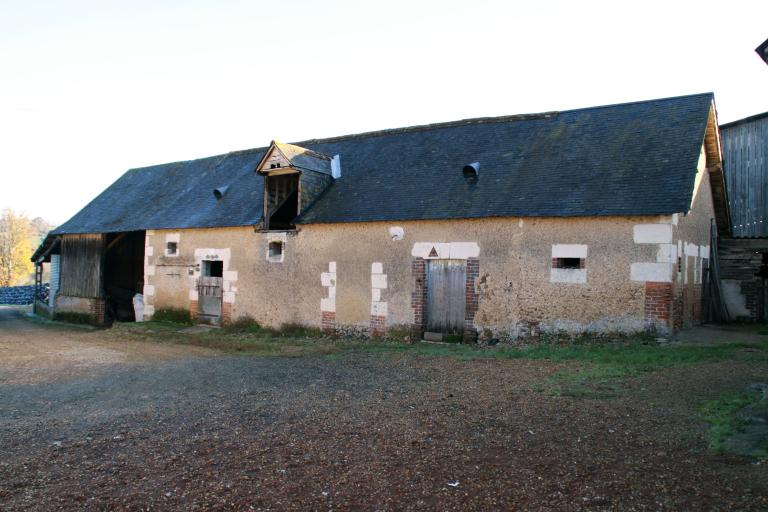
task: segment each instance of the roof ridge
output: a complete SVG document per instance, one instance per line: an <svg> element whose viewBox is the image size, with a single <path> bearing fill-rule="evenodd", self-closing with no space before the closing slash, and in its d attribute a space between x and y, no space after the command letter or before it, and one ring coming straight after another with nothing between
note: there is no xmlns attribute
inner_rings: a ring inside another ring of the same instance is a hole
<svg viewBox="0 0 768 512"><path fill-rule="evenodd" d="M383 129L331 137L310 139L292 143L294 145L323 143L385 135L404 133L408 133L461 126L496 123L514 121L521 121L550 118L559 114L556 110L550 112L523 114L518 114L490 117L470 118L452 121L433 123L395 128Z"/></svg>
<svg viewBox="0 0 768 512"><path fill-rule="evenodd" d="M521 121L552 118L566 113L595 110L648 103L663 102L701 96L715 97L713 92L693 94L609 104L556 111L548 111L537 113L530 113L472 118L451 121L376 130L329 137L308 139L296 142L282 143L296 146L328 143L372 137L425 131L462 126ZM161 166L185 163L212 158L261 152L268 150L271 145L254 148L230 151L226 153L193 159L170 162L129 169L132 171Z"/></svg>
<svg viewBox="0 0 768 512"><path fill-rule="evenodd" d="M408 133L461 126L519 121L525 121L537 119L545 119L566 113L634 105L638 104L676 100L701 96L708 96L715 97L713 92L693 94L643 100L577 108L573 109L540 112L487 117L469 118L459 120L378 130L321 138L308 139L298 142L290 143L295 145L308 144L315 144L385 135Z"/></svg>
<svg viewBox="0 0 768 512"><path fill-rule="evenodd" d="M768 117L768 111L756 114L743 118L726 123L720 125L719 127L720 129L732 127L744 123L746 123L762 119L763 118Z"/></svg>

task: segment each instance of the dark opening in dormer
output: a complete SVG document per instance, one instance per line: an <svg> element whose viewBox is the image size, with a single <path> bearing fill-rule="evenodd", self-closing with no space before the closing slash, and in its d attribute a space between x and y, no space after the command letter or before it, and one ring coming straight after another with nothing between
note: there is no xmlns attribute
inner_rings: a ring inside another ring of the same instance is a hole
<svg viewBox="0 0 768 512"><path fill-rule="evenodd" d="M266 210L267 228L271 230L279 230L294 229L292 222L298 215L299 181L299 173L292 173L265 177L266 195L266 200L267 206Z"/></svg>

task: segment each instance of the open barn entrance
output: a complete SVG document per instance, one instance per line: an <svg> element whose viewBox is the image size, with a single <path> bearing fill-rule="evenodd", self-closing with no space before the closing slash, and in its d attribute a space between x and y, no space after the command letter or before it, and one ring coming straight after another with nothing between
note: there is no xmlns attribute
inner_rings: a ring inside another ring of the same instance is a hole
<svg viewBox="0 0 768 512"><path fill-rule="evenodd" d="M135 294L143 294L144 278L144 265L145 231L134 231L119 233L108 233L106 236L104 254L104 290L106 301L105 307L108 321L135 321L133 301Z"/></svg>

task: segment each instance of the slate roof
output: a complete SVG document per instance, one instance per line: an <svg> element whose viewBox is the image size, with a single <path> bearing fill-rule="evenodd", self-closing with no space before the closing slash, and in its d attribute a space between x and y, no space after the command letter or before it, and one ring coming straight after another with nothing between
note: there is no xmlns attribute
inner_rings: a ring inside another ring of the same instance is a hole
<svg viewBox="0 0 768 512"><path fill-rule="evenodd" d="M542 114L475 119L294 143L325 155L340 155L342 175L297 221L304 224L321 223L526 216L569 216L653 215L686 212L690 205L697 164L714 95L710 93ZM148 229L257 225L262 215L263 179L254 172L267 147L201 159L130 170L54 233L112 232ZM482 165L477 179L465 179L462 172L463 165L477 161ZM212 189L229 184L229 192L217 202Z"/></svg>

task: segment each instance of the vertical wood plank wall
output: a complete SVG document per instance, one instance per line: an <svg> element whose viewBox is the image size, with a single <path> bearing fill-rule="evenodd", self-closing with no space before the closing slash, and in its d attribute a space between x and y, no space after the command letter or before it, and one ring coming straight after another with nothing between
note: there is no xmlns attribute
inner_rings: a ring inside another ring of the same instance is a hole
<svg viewBox="0 0 768 512"><path fill-rule="evenodd" d="M104 245L104 238L102 234L80 234L76 235L62 235L61 256L60 281L59 293L66 296L93 298L102 298L101 272L102 268L102 256Z"/></svg>
<svg viewBox="0 0 768 512"><path fill-rule="evenodd" d="M735 237L764 237L768 235L768 115L761 118L725 125L721 129L726 183L732 222L732 232Z"/></svg>

